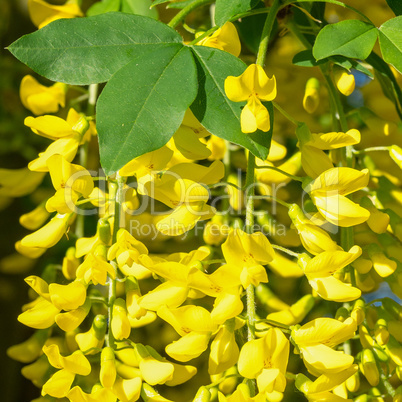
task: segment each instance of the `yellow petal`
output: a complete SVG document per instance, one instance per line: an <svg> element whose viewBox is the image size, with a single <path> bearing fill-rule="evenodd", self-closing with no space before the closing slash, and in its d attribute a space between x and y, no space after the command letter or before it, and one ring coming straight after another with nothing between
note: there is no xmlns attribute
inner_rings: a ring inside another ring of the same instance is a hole
<svg viewBox="0 0 402 402"><path fill-rule="evenodd" d="M294 332L293 337L297 344L302 346L307 345L316 345L322 343L332 347L337 345L354 336L357 326L356 322L351 318L346 319L344 322L329 318L318 318L309 322Z"/></svg>
<svg viewBox="0 0 402 402"><path fill-rule="evenodd" d="M212 35L203 39L196 44L198 45L211 47L226 51L232 54L236 57L238 57L241 50L241 46L237 31L235 26L230 22L226 22L222 27L217 29Z"/></svg>
<svg viewBox="0 0 402 402"><path fill-rule="evenodd" d="M62 16L58 18L72 18L76 16L83 16L81 11L77 4L72 3L59 6L50 4L42 0L28 0L28 8L31 19L37 27L42 27L44 22L61 15Z"/></svg>
<svg viewBox="0 0 402 402"><path fill-rule="evenodd" d="M62 398L66 396L70 389L73 382L75 378L75 374L65 369L62 369L54 374L42 387L42 396L46 395L50 395L56 398Z"/></svg>
<svg viewBox="0 0 402 402"><path fill-rule="evenodd" d="M315 204L320 213L324 216L326 220L335 225L343 227L348 227L360 224L368 220L370 216L370 212L366 209L361 207L349 199L339 194L335 194L327 197L319 196L313 198Z"/></svg>
<svg viewBox="0 0 402 402"><path fill-rule="evenodd" d="M91 303L89 299L87 299L84 304L77 309L68 312L62 313L57 314L55 318L56 323L63 331L67 332L72 331L78 327L87 316L91 307Z"/></svg>
<svg viewBox="0 0 402 402"><path fill-rule="evenodd" d="M305 274L310 278L326 277L332 274L338 270L348 265L359 257L362 253L362 249L358 246L354 246L347 252L340 250L328 251L321 253L309 261L304 269Z"/></svg>
<svg viewBox="0 0 402 402"><path fill-rule="evenodd" d="M338 373L349 368L353 363L355 357L348 355L341 351L336 351L322 344L319 345L308 346L301 348L303 359L304 360L320 373L325 373L329 374Z"/></svg>
<svg viewBox="0 0 402 402"><path fill-rule="evenodd" d="M18 316L18 320L25 325L34 328L39 329L43 329L48 328L54 324L56 315L60 312L53 304L42 298L41 297L34 307L27 310Z"/></svg>
<svg viewBox="0 0 402 402"><path fill-rule="evenodd" d="M54 140L65 137L70 137L75 135L76 133L68 123L63 119L59 117L50 115L47 115L34 118L30 116L25 119L24 122L25 125L31 128L34 133L47 138Z"/></svg>
<svg viewBox="0 0 402 402"><path fill-rule="evenodd" d="M337 193L340 195L346 195L359 190L367 186L369 179L369 173L368 169L364 169L361 171L346 167L338 167L327 170L323 173L305 188L305 190L313 195L322 195L329 192L332 196L332 192Z"/></svg>
<svg viewBox="0 0 402 402"><path fill-rule="evenodd" d="M140 361L139 366L143 378L149 385L163 384L172 378L174 370L174 367L172 363L168 362L159 361L150 356L145 358Z"/></svg>
<svg viewBox="0 0 402 402"><path fill-rule="evenodd" d="M122 379L120 378L116 380L113 386L113 393L117 396L120 401L125 402L133 402L138 400L140 396L142 381L140 377L137 377L129 379ZM102 401L104 399L97 399Z"/></svg>
<svg viewBox="0 0 402 402"><path fill-rule="evenodd" d="M316 134L311 134L311 139L307 144L314 147L322 150L326 150L335 149L343 147L360 143L361 137L361 133L356 129L351 129L346 132L347 133L339 132L322 133Z"/></svg>
<svg viewBox="0 0 402 402"><path fill-rule="evenodd" d="M72 310L76 309L84 303L86 299L86 287L80 282L76 281L66 285L60 285L55 283L49 284L49 291L51 300L54 305L61 310Z"/></svg>
<svg viewBox="0 0 402 402"><path fill-rule="evenodd" d="M66 160L70 162L73 160L77 152L79 144L79 136L75 136L70 138L61 138L55 141L42 153L40 153L38 158L32 161L28 164L28 168L32 171L39 172L48 172L48 167L46 163L49 157L55 154L59 154L63 155Z"/></svg>
<svg viewBox="0 0 402 402"><path fill-rule="evenodd" d="M333 168L333 165L328 155L321 150L309 145L304 145L301 149L301 161L303 169L308 176L315 178L327 170Z"/></svg>
<svg viewBox="0 0 402 402"><path fill-rule="evenodd" d="M184 362L192 359L197 357L207 349L211 333L205 333L191 332L178 340L166 346L165 350L167 354L173 358L178 361Z"/></svg>
<svg viewBox="0 0 402 402"><path fill-rule="evenodd" d="M49 248L54 246L63 236L66 233L70 218L72 214L67 214L63 215L56 215L53 219L40 229L33 233L24 237L21 241L21 245L25 247L30 247Z"/></svg>
<svg viewBox="0 0 402 402"><path fill-rule="evenodd" d="M317 292L319 296L326 300L341 302L346 302L358 299L361 295L361 290L348 284L342 282L338 279L332 276L327 277L310 279L309 282L313 289Z"/></svg>

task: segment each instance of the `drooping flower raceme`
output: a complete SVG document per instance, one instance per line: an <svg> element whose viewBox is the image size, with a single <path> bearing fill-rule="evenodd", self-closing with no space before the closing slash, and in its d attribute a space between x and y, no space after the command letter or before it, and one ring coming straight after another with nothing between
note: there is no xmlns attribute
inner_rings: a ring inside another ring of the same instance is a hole
<svg viewBox="0 0 402 402"><path fill-rule="evenodd" d="M269 79L262 66L255 64L251 64L239 77L229 76L226 78L224 86L227 97L234 102L248 101L241 113L241 130L245 133L252 133L259 129L265 132L269 131L271 126L269 113L267 109L260 101L272 101L276 96L276 81L275 76Z"/></svg>

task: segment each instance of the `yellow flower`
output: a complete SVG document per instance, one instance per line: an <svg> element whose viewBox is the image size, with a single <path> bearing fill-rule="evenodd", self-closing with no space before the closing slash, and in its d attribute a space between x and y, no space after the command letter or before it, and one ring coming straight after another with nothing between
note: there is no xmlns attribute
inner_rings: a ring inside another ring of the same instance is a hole
<svg viewBox="0 0 402 402"><path fill-rule="evenodd" d="M57 398L62 398L67 395L74 380L76 375L88 376L91 371L91 365L87 359L81 351L77 351L70 355L65 357L61 356L58 346L55 344L52 345L43 347L43 352L48 358L50 364L54 367L60 370L53 375L42 387L42 396L49 394L50 395Z"/></svg>
<svg viewBox="0 0 402 402"><path fill-rule="evenodd" d="M106 347L102 349L101 355L100 372L99 376L101 384L105 388L109 388L113 386L116 379L116 374L115 357L114 352L112 347Z"/></svg>
<svg viewBox="0 0 402 402"><path fill-rule="evenodd" d="M20 224L27 229L31 230L35 230L44 224L49 217L49 213L46 209L44 203L42 203L35 208L35 209L28 213L21 215L19 219Z"/></svg>
<svg viewBox="0 0 402 402"><path fill-rule="evenodd" d="M300 207L295 204L292 204L288 213L295 227L299 234L302 243L305 249L312 254L317 255L325 251L332 251L342 249L331 238L325 231L306 218L306 217Z"/></svg>
<svg viewBox="0 0 402 402"><path fill-rule="evenodd" d="M55 20L63 18L72 18L80 16L84 16L78 5L73 1L67 1L67 3L63 5L55 5L49 4L42 0L28 0L28 8L31 19L35 26L41 28L46 25Z"/></svg>
<svg viewBox="0 0 402 402"><path fill-rule="evenodd" d="M116 392L109 389L103 388L100 386L95 385L92 390L90 394L84 393L79 386L75 386L68 392L67 397L71 402L100 402L98 401L107 402L116 402L116 396L114 395ZM123 399L119 395L119 399L125 402L131 401ZM135 399L131 399L134 401Z"/></svg>
<svg viewBox="0 0 402 402"><path fill-rule="evenodd" d="M121 299L122 298L117 298L113 305L111 323L111 327L112 333L115 339L120 340L128 338L130 336L131 328L130 323L127 316L127 311L126 307L125 300Z"/></svg>
<svg viewBox="0 0 402 402"><path fill-rule="evenodd" d="M104 286L106 284L107 274L114 279L116 274L114 268L101 256L90 253L87 256L84 261L77 269L76 274L77 278L81 278L85 280L86 283L92 282L95 285L100 284Z"/></svg>
<svg viewBox="0 0 402 402"><path fill-rule="evenodd" d="M138 279L143 279L150 276L151 272L142 265L139 260L140 256L148 254L148 250L144 244L136 239L125 229L120 229L117 233L117 241L110 248L107 255L108 259L112 260L116 259L117 265L122 273L128 276L132 275Z"/></svg>
<svg viewBox="0 0 402 402"><path fill-rule="evenodd" d="M22 79L20 87L20 97L23 104L26 108L30 110L36 115L40 115L48 113L53 113L58 112L59 106L64 107L65 103L66 85L62 83L56 83L50 87L42 86L36 79L29 74Z"/></svg>
<svg viewBox="0 0 402 402"><path fill-rule="evenodd" d="M259 232L248 234L239 229L235 229L229 234L227 239L222 246L222 251L227 264L238 274L241 284L245 289L252 283L255 287L261 282L269 282L265 268L261 264L265 265L274 259L275 253L270 243L263 233Z"/></svg>
<svg viewBox="0 0 402 402"><path fill-rule="evenodd" d="M239 373L243 376L250 379L256 378L259 392L271 392L275 391L284 392L286 385L286 379L285 377L289 354L289 342L282 332L282 331L276 328L270 328L264 337L256 340L252 340L244 344L240 352L238 367Z"/></svg>
<svg viewBox="0 0 402 402"><path fill-rule="evenodd" d="M158 316L173 326L176 331L181 335L180 339L166 346L166 351L168 355L179 361L187 361L199 356L203 352L207 349L211 334L217 330L217 325L213 320L209 311L199 306L190 305L172 309L170 309L165 306L160 307L157 312Z"/></svg>
<svg viewBox="0 0 402 402"><path fill-rule="evenodd" d="M355 80L353 74L350 74L345 70L341 68L337 68L334 72L334 78L336 85L338 89L343 95L348 96L354 91L355 87Z"/></svg>
<svg viewBox="0 0 402 402"><path fill-rule="evenodd" d="M59 242L59 241L67 231L70 219L72 214L66 214L62 215L58 214L49 222L41 228L35 232L26 236L21 240L21 244L23 247L36 248L43 248L47 249L52 247Z"/></svg>
<svg viewBox="0 0 402 402"><path fill-rule="evenodd" d="M107 327L106 319L104 315L95 315L91 328L86 333L80 333L75 336L75 339L81 351L87 354L94 354L98 352L96 349L100 349L103 345ZM95 349L88 353L86 352L91 349Z"/></svg>
<svg viewBox="0 0 402 402"><path fill-rule="evenodd" d="M239 349L235 339L234 328L235 330L235 321L233 319L228 321L220 328L211 345L209 359L209 366L208 371L210 375L221 373L236 364L239 354Z"/></svg>
<svg viewBox="0 0 402 402"><path fill-rule="evenodd" d="M90 195L94 187L93 179L88 171L84 168L78 165L69 163L62 155L56 154L49 157L46 162L56 194L46 202L46 208L48 212L68 213L75 211L75 205L80 196L87 197Z"/></svg>
<svg viewBox="0 0 402 402"><path fill-rule="evenodd" d="M237 57L239 56L241 50L241 46L237 31L235 26L230 22L226 22L222 27L217 29L213 34L204 38L196 44L198 45L205 46L215 48L226 51L232 54Z"/></svg>
<svg viewBox="0 0 402 402"><path fill-rule="evenodd" d="M360 171L351 168L343 167L336 168L332 168L324 172L305 187L305 191L310 194L311 199L316 206L319 212L324 216L326 220L335 225L343 227L350 227L364 222L369 218L370 214L368 210L361 207L346 197L346 196L367 186L369 179L369 172L367 168Z"/></svg>
<svg viewBox="0 0 402 402"><path fill-rule="evenodd" d="M361 255L362 251L360 247L355 245L347 252L341 250L329 251L323 252L311 259L306 254L302 254L299 258L299 264L302 268L310 284L320 297L326 300L331 300L341 302L345 302L357 299L361 296L361 290L344 283L332 275L337 271L345 267L355 260Z"/></svg>
<svg viewBox="0 0 402 402"><path fill-rule="evenodd" d="M352 318L348 318L343 322L329 318L318 318L297 329L292 329L292 337L299 348L304 362L307 368L313 375L330 374L338 373L351 367L354 360L353 356L348 355L343 352L332 350L335 346L353 337L358 325Z"/></svg>
<svg viewBox="0 0 402 402"><path fill-rule="evenodd" d="M22 168L20 169L0 169L0 196L15 197L21 197L31 193L40 185L44 177L44 173L32 172L26 168Z"/></svg>
<svg viewBox="0 0 402 402"><path fill-rule="evenodd" d="M41 329L34 332L32 336L25 341L19 344L11 346L7 350L7 355L11 358L17 361L24 363L29 363L33 361L38 358L41 353L43 347L45 343L49 336L49 330L45 329Z"/></svg>
<svg viewBox="0 0 402 402"><path fill-rule="evenodd" d="M302 156L301 161L303 169L308 176L315 178L325 171L334 167L331 160L324 150L332 150L341 148L346 146L358 144L361 140L361 136L359 131L355 129L350 129L346 133L340 132L336 132L313 134L308 133L308 138L299 138L299 148L300 146Z"/></svg>
<svg viewBox="0 0 402 402"><path fill-rule="evenodd" d="M319 105L320 98L319 97L319 92L320 86L319 81L315 78L311 78L307 81L306 85L305 92L303 100L303 108L310 114L314 113L318 107Z"/></svg>
<svg viewBox="0 0 402 402"><path fill-rule="evenodd" d="M89 124L85 116L78 114L74 109L70 109L66 120L50 115L41 116L36 118L28 117L25 119L24 124L31 128L33 132L39 135L55 140L44 152L40 153L38 158L32 161L28 164L28 168L33 171L42 172L48 172L48 167L46 163L48 158L55 154L61 154L69 163L73 160L77 152L79 146L83 139L84 135L88 130Z"/></svg>
<svg viewBox="0 0 402 402"><path fill-rule="evenodd" d="M249 65L244 73L238 77L230 76L226 78L224 86L227 97L232 101L237 102L248 101L241 113L241 130L245 133L251 133L259 129L266 132L270 130L270 119L268 111L261 101L272 101L276 96L276 83L275 76L269 79L262 67L256 64Z"/></svg>

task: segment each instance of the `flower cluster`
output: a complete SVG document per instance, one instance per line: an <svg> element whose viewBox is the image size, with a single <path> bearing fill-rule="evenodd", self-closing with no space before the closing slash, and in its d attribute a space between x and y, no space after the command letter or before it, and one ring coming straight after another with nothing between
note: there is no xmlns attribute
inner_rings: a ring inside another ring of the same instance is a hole
<svg viewBox="0 0 402 402"><path fill-rule="evenodd" d="M26 168L15 170L0 169L0 194L18 198L34 192L44 180L47 189L38 196L39 204L20 218L21 225L32 232L16 243L16 250L26 259L44 261L51 247L61 263L48 265L41 273L25 278L31 299L22 309L17 321L35 330L29 339L8 349L8 356L24 364L21 374L42 390L38 401L66 399L72 402L93 401L239 402L292 401L304 395L309 401L392 400L399 401L402 394L402 308L396 300L402 297L402 248L401 140L376 129L385 122L368 109L359 113L360 119L339 109L333 112L333 127L318 122L322 108L342 104L337 88L346 97L354 91L354 79L330 59L331 72L323 70L330 95L321 93L319 79L310 77L297 106L307 123L298 122L277 104L275 128L272 123L271 103L275 98L287 110L293 94L286 92L286 79L280 65L270 79L260 63L251 63L239 77L228 76L222 84L229 104L242 103L239 126L245 138L274 134L269 154L265 159L208 132L188 108L180 127L163 147L133 159L112 176L98 177L89 169L97 164L97 135L92 96L88 101L88 113L80 102L76 108L66 108L70 86L59 83L46 87L27 75L21 83L21 101L36 117L28 116L24 123L35 134L52 141ZM80 17L82 13L75 1L57 7L40 0L31 0L29 4L32 21L40 28L56 19ZM197 43L239 56L241 47L235 24L228 22ZM376 159L368 144L376 145L376 135L383 142L397 141L389 151L386 162ZM387 297L374 293L381 303L369 303L365 296L381 287ZM283 52L290 52L284 35ZM272 59L282 59L274 48ZM173 391L180 384L183 394Z"/></svg>

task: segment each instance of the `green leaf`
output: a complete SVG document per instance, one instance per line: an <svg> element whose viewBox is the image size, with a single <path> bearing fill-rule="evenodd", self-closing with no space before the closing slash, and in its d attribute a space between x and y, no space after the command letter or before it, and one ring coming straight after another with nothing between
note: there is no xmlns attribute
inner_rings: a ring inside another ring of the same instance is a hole
<svg viewBox="0 0 402 402"><path fill-rule="evenodd" d="M242 42L242 43L246 45L249 50L256 54L257 54L259 45L261 38L261 33L266 20L266 14L258 14L242 18L238 21L235 22L235 24ZM258 8L265 8L264 3L259 2ZM277 21L275 20L274 27L277 26Z"/></svg>
<svg viewBox="0 0 402 402"><path fill-rule="evenodd" d="M147 17L116 12L98 15L87 18L64 19L58 20L31 34L24 36L16 41L8 48L14 56L27 65L37 73L51 80L76 85L84 85L102 82L109 80L113 74L129 62L137 55L162 48L168 43L182 43L182 38L178 33L166 25Z"/></svg>
<svg viewBox="0 0 402 402"><path fill-rule="evenodd" d="M157 10L153 8L151 10L151 4L152 6L151 0L122 0L122 12L140 15L156 19L158 18L158 14Z"/></svg>
<svg viewBox="0 0 402 402"><path fill-rule="evenodd" d="M226 96L224 89L224 81L228 75L238 76L244 72L246 65L240 60L229 53L208 47L199 46L195 46L191 48L195 57L198 70L198 78L199 88L197 96L191 108L194 114L201 123L208 131L217 136L242 146L261 159L266 159L271 144L273 121L273 108L270 102L264 103L270 113L271 125L271 130L268 132L263 132L259 130L251 134L246 134L241 131L240 124L240 114L245 102L232 102Z"/></svg>
<svg viewBox="0 0 402 402"><path fill-rule="evenodd" d="M328 60L325 59L323 60L316 61L312 53L312 49L310 49L299 52L293 58L292 63L298 66L307 67L314 67L327 62Z"/></svg>
<svg viewBox="0 0 402 402"><path fill-rule="evenodd" d="M259 0L233 0L229 1L225 0L216 0L215 17L215 23L220 26L221 26L233 17L239 14L249 11L259 3Z"/></svg>
<svg viewBox="0 0 402 402"><path fill-rule="evenodd" d="M318 60L331 56L336 55L365 60L368 57L377 39L378 32L375 26L359 20L347 20L334 24L326 25L319 33L313 47L313 55Z"/></svg>
<svg viewBox="0 0 402 402"><path fill-rule="evenodd" d="M86 14L88 17L97 15L109 12L118 11L120 10L121 0L103 0L103 1L93 4L88 10Z"/></svg>
<svg viewBox="0 0 402 402"><path fill-rule="evenodd" d="M112 77L103 90L97 102L97 127L99 138L101 165L107 174L112 174L134 158L157 149L166 144L181 124L185 112L193 101L197 92L197 75L194 60L188 48L178 44L172 44L161 47L157 50L135 58Z"/></svg>
<svg viewBox="0 0 402 402"><path fill-rule="evenodd" d="M391 8L395 15L402 15L402 2L399 0L386 0L389 7Z"/></svg>
<svg viewBox="0 0 402 402"><path fill-rule="evenodd" d="M402 112L401 108L402 102L402 91L397 82L394 75L389 66L383 59L374 52L372 52L366 61L374 67L375 71L375 76L378 80L381 86L384 95L392 101L400 118L402 119Z"/></svg>
<svg viewBox="0 0 402 402"><path fill-rule="evenodd" d="M349 59L342 56L333 56L329 58L333 63L338 65L348 70L354 69L363 73L371 78L375 78L372 72L365 67L360 63L353 59Z"/></svg>
<svg viewBox="0 0 402 402"><path fill-rule="evenodd" d="M402 16L398 16L385 22L379 29L379 41L381 50L384 60L388 63L392 65L402 74Z"/></svg>

